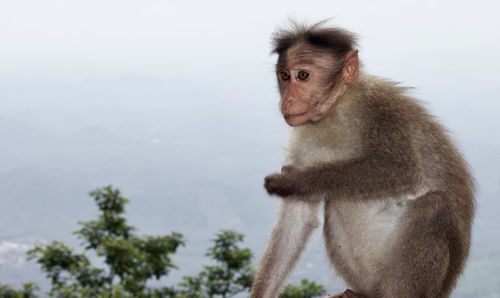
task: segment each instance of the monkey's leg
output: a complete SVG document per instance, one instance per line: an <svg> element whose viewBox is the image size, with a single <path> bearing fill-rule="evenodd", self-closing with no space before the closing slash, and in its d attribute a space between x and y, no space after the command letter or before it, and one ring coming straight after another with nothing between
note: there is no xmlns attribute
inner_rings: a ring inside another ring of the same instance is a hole
<svg viewBox="0 0 500 298"><path fill-rule="evenodd" d="M260 261L259 267L255 277L250 298L273 298L277 296L282 285L287 277L291 272L294 266L298 261L312 233L319 223L318 218L318 214L320 203L312 204L297 200L282 200L280 208L279 218L273 229L269 243Z"/></svg>
<svg viewBox="0 0 500 298"><path fill-rule="evenodd" d="M392 260L382 272L383 277L379 291L382 297L406 297L410 298L429 297L447 297L463 267L464 261L468 252L467 240L461 236L465 233L458 231L458 218L449 207L444 193L438 192L433 192L420 197L408 204L408 213L409 217L404 225L401 235L394 247Z"/></svg>

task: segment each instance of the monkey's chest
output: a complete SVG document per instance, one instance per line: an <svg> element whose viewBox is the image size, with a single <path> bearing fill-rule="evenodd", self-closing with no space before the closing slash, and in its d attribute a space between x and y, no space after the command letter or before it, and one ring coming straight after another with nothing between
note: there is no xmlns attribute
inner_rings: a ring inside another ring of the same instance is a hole
<svg viewBox="0 0 500 298"><path fill-rule="evenodd" d="M326 200L325 207L325 213L324 234L327 245L328 254L338 273L344 277L351 284L356 280L363 279L367 284L376 283L376 273L383 265L386 257L390 252L393 241L400 226L400 222L406 211L406 205L396 198L365 200L331 198Z"/></svg>

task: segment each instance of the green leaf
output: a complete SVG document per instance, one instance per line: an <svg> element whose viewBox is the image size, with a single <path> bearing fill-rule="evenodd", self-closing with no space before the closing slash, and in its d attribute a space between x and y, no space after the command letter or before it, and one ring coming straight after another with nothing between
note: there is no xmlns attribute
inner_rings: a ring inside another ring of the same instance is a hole
<svg viewBox="0 0 500 298"><path fill-rule="evenodd" d="M165 297L174 297L175 292L174 288L146 289L147 281L153 278L160 279L176 267L172 262L170 257L184 242L182 234L176 233L164 236L137 236L133 234L135 228L128 225L125 216L125 205L129 201L122 197L119 190L109 185L90 192L90 196L93 197L100 211L98 218L90 221L80 222L81 229L74 232L82 242L85 250L92 251L101 259L98 263L106 265L104 269L93 267L84 253L77 253L62 243L55 241L48 245L39 245L28 252L29 258L34 259L41 265L41 269L51 281L52 287L49 294L56 297Z"/></svg>
<svg viewBox="0 0 500 298"><path fill-rule="evenodd" d="M308 279L303 279L300 284L301 285L296 285L288 284L284 289L278 298L305 298L322 297L327 293L323 286L307 280Z"/></svg>
<svg viewBox="0 0 500 298"><path fill-rule="evenodd" d="M179 293L188 297L212 297L216 296L225 297L230 297L240 293L249 292L254 271L251 265L252 253L248 248L240 248L238 243L243 242L244 236L234 231L228 230L222 230L216 234L216 238L212 240L213 246L208 249L206 255L212 258L215 264L208 266L195 277L184 277L184 282L180 284L181 289Z"/></svg>

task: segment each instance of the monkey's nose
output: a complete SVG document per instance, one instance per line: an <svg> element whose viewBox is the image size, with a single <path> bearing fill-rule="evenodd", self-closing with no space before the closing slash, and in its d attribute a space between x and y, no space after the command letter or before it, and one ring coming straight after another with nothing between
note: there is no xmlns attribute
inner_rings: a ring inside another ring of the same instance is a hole
<svg viewBox="0 0 500 298"><path fill-rule="evenodd" d="M285 102L285 107L288 108L293 104L294 104L295 100L294 98L288 98Z"/></svg>

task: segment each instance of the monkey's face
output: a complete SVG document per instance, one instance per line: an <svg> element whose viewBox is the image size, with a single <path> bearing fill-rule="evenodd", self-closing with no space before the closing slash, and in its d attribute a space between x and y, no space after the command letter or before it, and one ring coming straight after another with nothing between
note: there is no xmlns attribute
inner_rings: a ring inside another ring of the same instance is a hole
<svg viewBox="0 0 500 298"><path fill-rule="evenodd" d="M286 122L291 126L297 126L312 121L320 121L332 103L329 103L325 111L325 105L329 100L329 92L333 83L328 81L328 75L332 69L338 67L333 58L326 54L318 52L310 47L299 45L291 48L279 58L277 66L277 76L281 97L280 108Z"/></svg>
<svg viewBox="0 0 500 298"><path fill-rule="evenodd" d="M343 80L346 76L346 64L336 59L330 54L303 44L299 44L290 48L278 58L276 71L281 97L280 108L286 122L291 126L298 126L310 122L315 122L321 120L332 106L344 89L344 83L351 80ZM355 57L357 63L357 51Z"/></svg>

